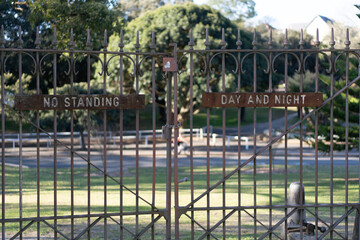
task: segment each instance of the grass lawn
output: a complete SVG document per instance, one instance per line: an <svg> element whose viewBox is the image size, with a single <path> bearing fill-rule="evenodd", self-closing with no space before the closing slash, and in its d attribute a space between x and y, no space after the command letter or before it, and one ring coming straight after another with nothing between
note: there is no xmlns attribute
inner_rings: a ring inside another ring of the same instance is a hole
<svg viewBox="0 0 360 240"><path fill-rule="evenodd" d="M226 127L237 127L238 121L238 109L234 108L226 108ZM210 124L214 127L222 127L222 108L211 108L210 111ZM207 113L206 109L201 109L198 114L194 115L193 120L194 128L197 128L206 126L207 120ZM261 123L268 122L269 118L269 108L256 108L257 119L257 123ZM246 125L254 123L254 108L245 108L245 115L244 119L241 123L241 125ZM284 112L285 112L284 108L272 108L272 120L284 117ZM293 108L289 108L288 113L289 114L293 113L297 110ZM189 119L185 124L185 128L189 128Z"/></svg>
<svg viewBox="0 0 360 240"><path fill-rule="evenodd" d="M19 218L19 168L7 166L5 178L6 193L5 198L5 218ZM36 217L37 213L36 174L36 169L23 169L23 217ZM40 176L41 183L40 188L41 216L52 216L54 212L53 207L54 192L53 187L53 169L41 169ZM83 168L77 168L74 172L74 182L75 214L87 214L87 170ZM70 215L70 169L58 169L58 215ZM92 168L91 173L91 213L104 213L104 178ZM258 169L256 187L256 205L269 205L269 177L268 166L262 164ZM249 206L254 205L254 187L252 166L245 166L241 172L241 196L242 206ZM272 205L283 204L286 198L284 192L285 187L284 178L285 173L283 166L273 166ZM139 195L148 201L152 203L152 168L139 168ZM345 166L335 166L334 171L334 203L345 203ZM330 203L330 167L321 166L319 174L319 203ZM119 212L120 192L119 185L108 178L107 189L107 212L112 213ZM165 187L166 173L165 168L158 167L156 171L156 187L155 204L158 209L165 208ZM315 181L314 166L304 166L304 181L306 193L306 203L315 203ZM238 206L238 181L237 174L226 181L226 206ZM205 167L195 167L194 172L194 197L198 196L206 190L206 182L207 176ZM243 211L241 215L242 239L253 239L253 219ZM238 213L236 212L226 222L227 239L237 239L238 223ZM180 183L179 194L179 201L181 206L187 205L191 200L191 182ZM124 189L124 212L136 211L136 201L134 195ZM349 203L359 203L359 181L349 181ZM184 214L180 219L181 239L190 239L191 234L190 230L191 222ZM222 187L220 186L210 193L210 207L222 206ZM135 191L136 175L135 169L129 169L124 177L124 184L129 188ZM299 180L299 166L288 166L288 184ZM120 227L112 221L108 219L108 233L109 239L116 239ZM164 239L164 230L165 222L162 217L155 225L155 233L156 239ZM222 168L211 167L210 183L214 184L221 179ZM102 239L103 225L103 219L92 230L92 239ZM264 225L268 225L269 217L269 210L257 210L257 217ZM193 217L201 224L206 227L207 211L195 212ZM6 223L6 236L9 237L18 231L19 223ZM139 215L139 232L152 220L150 215ZM126 216L124 220L125 226L135 233L135 216ZM75 234L86 228L87 218L75 220ZM210 211L210 221L212 226L222 218L222 211ZM70 231L70 220L58 220L59 228L68 235ZM284 216L284 209L272 211L273 225ZM330 218L330 208L322 208L318 210L322 219L329 222ZM53 233L52 229L41 223L41 235L51 237ZM186 177L190 178L190 168L179 168L179 179ZM36 222L25 232L23 236L36 236ZM344 207L334 208L335 220L345 213ZM152 210L147 204L139 199L139 211L145 211ZM358 178L358 167L349 169L349 178ZM205 232L195 225L195 238L199 237ZM193 207L206 207L206 197L197 203ZM221 226L214 231L214 235L221 239L222 233ZM349 232L353 232L353 213L349 223ZM264 233L265 229L259 223L257 229L258 234ZM308 221L313 222L314 218L307 212ZM144 235L144 239L150 239L150 230ZM342 223L338 228L339 232L343 232L344 227ZM227 172L231 171L234 167L228 167ZM248 210L248 214L254 214L252 210ZM53 220L49 220L49 224L53 224ZM120 217L114 217L118 222ZM280 228L276 232L280 235ZM191 212L186 213L191 217ZM308 209L314 212L314 209Z"/></svg>

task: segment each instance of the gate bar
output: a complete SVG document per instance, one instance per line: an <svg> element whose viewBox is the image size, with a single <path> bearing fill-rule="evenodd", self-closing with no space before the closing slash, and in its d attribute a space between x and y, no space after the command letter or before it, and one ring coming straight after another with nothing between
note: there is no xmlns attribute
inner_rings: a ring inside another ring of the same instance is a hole
<svg viewBox="0 0 360 240"><path fill-rule="evenodd" d="M167 136L166 137L166 171L166 213L165 217L166 221L166 239L171 239L171 207L172 209L171 202L171 183L172 185L171 179L172 165L171 146L172 142L171 139L172 131L168 130L169 131L165 131ZM172 106L171 100L172 92L172 74L168 72L167 71L166 77L167 75L167 97L166 101L167 109L167 118L166 122L167 126L170 126L172 121L171 120L172 110L171 112Z"/></svg>
<svg viewBox="0 0 360 240"><path fill-rule="evenodd" d="M4 74L5 62L4 64L5 58L5 52L1 51L1 67L0 65L1 71L1 121L2 142L1 145L2 150L1 157L1 163L2 161L1 169L2 177L1 175L2 183L2 193L3 193L1 197L2 201L1 200L2 222L2 239L5 239L5 221L4 223L5 217L5 164L5 108L5 89L4 84L5 78ZM1 25L0 40L0 49L2 50L5 48L4 31L4 27L5 26Z"/></svg>

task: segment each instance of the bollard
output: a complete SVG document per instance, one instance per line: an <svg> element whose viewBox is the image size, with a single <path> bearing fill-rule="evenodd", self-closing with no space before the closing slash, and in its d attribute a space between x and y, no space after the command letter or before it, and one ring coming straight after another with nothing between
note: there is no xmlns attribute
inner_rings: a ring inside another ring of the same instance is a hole
<svg viewBox="0 0 360 240"><path fill-rule="evenodd" d="M282 239L285 239L285 236L289 234L296 234L302 231L304 235L311 236L315 236L315 229L321 232L325 232L327 230L323 227L316 228L316 226L310 223L307 223L306 219L305 210L303 209L297 209L286 221L287 227L284 223L281 234ZM294 182L289 185L288 205L300 205L305 204L305 194L304 185L302 185L298 182ZM287 209L287 213L290 213L294 208ZM301 190L302 192L302 198L301 195Z"/></svg>
<svg viewBox="0 0 360 240"><path fill-rule="evenodd" d="M298 182L294 182L290 184L289 189L288 204L291 205L298 205L305 204L305 195L304 186L302 185ZM297 211L288 218L288 224L294 224L303 226L306 222L306 218L304 209L298 209ZM292 211L294 209L288 209L288 213ZM302 190L302 200L300 196L301 194L301 188ZM302 219L301 217L302 214Z"/></svg>

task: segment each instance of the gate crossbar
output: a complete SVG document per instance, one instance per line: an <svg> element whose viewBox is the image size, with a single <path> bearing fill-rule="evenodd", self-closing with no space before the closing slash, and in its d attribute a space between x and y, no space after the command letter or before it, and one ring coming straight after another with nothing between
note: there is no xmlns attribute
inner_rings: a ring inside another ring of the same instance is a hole
<svg viewBox="0 0 360 240"><path fill-rule="evenodd" d="M195 199L189 203L189 204L181 208L185 211L205 196L216 188L221 184L238 172L241 169L248 164L265 151L284 136L291 132L293 129L302 123L308 118L321 109L339 95L346 90L360 79L360 76L358 76L344 87L332 96L325 100L322 105L314 109L306 115L300 120L285 130L285 132L280 135L269 142L266 146L262 148L246 161L238 166L237 168L232 171L219 181L209 188Z"/></svg>

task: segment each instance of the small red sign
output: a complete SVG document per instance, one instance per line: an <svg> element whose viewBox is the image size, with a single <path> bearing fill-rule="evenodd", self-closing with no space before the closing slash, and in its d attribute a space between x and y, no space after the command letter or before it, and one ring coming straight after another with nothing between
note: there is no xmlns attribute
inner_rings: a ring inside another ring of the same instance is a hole
<svg viewBox="0 0 360 240"><path fill-rule="evenodd" d="M163 58L163 71L166 72L176 72L177 70L177 63L174 58Z"/></svg>

